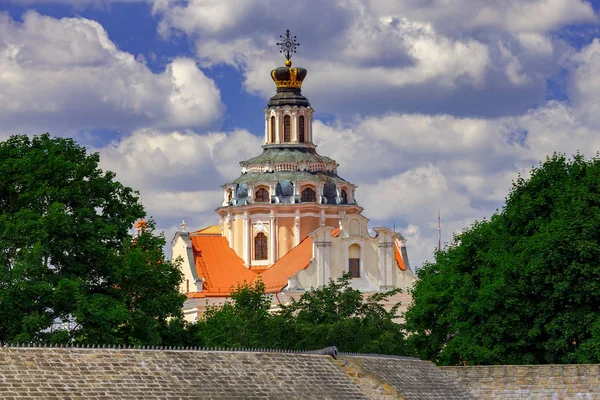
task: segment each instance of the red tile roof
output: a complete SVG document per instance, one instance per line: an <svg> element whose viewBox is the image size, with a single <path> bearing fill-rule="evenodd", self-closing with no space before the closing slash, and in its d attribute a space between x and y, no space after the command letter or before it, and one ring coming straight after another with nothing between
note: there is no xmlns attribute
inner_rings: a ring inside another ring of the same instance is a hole
<svg viewBox="0 0 600 400"><path fill-rule="evenodd" d="M257 279L261 278L265 285L265 289L266 293L274 293L282 290L288 282L288 277L292 277L299 271L307 268L312 258L312 246L313 242L311 238L307 237L297 246L292 249L283 257L267 270L255 278Z"/></svg>
<svg viewBox="0 0 600 400"><path fill-rule="evenodd" d="M338 237L341 231L339 227L335 228L331 231L331 236L334 237Z"/></svg>
<svg viewBox="0 0 600 400"><path fill-rule="evenodd" d="M200 236L190 236L193 247L196 270L199 277L205 279L202 293L206 296L227 296L231 294L231 289L244 282L251 282L257 275L245 267L243 261L229 246L227 239L221 236L214 236L202 235Z"/></svg>

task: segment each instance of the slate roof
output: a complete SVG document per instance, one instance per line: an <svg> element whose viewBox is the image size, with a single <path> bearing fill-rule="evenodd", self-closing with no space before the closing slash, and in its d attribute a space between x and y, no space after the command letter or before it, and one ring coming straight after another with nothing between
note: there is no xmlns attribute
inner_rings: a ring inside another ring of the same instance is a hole
<svg viewBox="0 0 600 400"><path fill-rule="evenodd" d="M239 163L243 166L257 164L264 164L268 162L275 163L279 163L290 162L294 163L303 161L317 163L333 163L336 161L328 157L319 155L315 150L316 149L306 146L290 146L280 145L276 147L265 148L262 154Z"/></svg>
<svg viewBox="0 0 600 400"><path fill-rule="evenodd" d="M255 182L271 182L290 181L295 182L302 181L330 182L339 183L337 182L349 183L334 173L299 171L277 171L275 172L249 172L241 175L229 184L237 184Z"/></svg>

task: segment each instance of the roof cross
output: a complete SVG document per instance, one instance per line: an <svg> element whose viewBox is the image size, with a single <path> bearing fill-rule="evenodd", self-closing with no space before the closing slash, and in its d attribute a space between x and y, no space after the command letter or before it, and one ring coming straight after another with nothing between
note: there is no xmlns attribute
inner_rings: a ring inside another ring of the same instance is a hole
<svg viewBox="0 0 600 400"><path fill-rule="evenodd" d="M296 41L296 36L291 36L288 28L284 35L280 35L280 40L282 41L276 43L280 48L280 53L284 53L286 60L291 60L292 54L296 53L296 48L301 44Z"/></svg>

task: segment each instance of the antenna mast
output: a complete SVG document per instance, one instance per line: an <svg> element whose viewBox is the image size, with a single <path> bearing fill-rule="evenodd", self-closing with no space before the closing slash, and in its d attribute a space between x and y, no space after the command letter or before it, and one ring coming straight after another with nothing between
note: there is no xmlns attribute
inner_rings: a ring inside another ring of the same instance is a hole
<svg viewBox="0 0 600 400"><path fill-rule="evenodd" d="M440 210L438 210L438 251L441 251L441 221Z"/></svg>

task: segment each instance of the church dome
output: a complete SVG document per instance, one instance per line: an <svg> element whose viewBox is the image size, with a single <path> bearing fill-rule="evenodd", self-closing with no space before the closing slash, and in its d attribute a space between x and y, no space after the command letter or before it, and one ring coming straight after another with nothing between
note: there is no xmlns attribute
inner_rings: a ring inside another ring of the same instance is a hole
<svg viewBox="0 0 600 400"><path fill-rule="evenodd" d="M271 76L276 85L277 91L275 95L268 101L268 107L287 106L310 107L310 104L307 98L302 95L301 90L302 83L307 74L307 69L299 67L293 68L291 66L291 60L286 60L286 66L276 68L271 71Z"/></svg>

